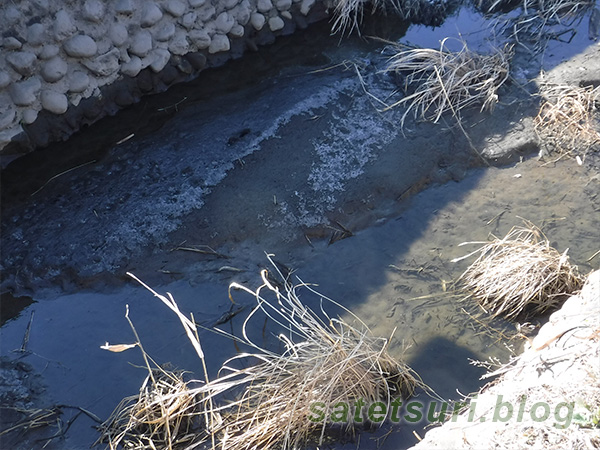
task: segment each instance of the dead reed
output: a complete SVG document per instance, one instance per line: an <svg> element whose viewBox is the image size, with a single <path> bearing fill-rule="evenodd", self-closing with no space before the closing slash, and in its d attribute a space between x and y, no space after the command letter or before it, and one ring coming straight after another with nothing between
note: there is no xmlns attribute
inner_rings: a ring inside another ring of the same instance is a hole
<svg viewBox="0 0 600 450"><path fill-rule="evenodd" d="M278 286L271 282L264 270L262 276L264 284L254 292L234 283L233 287L255 294L257 305L244 324L244 342L255 348L256 352L236 356L224 364L218 382L239 381L244 390L238 400L223 413L223 422L217 431L222 448L230 450L260 448L292 449L305 447L309 442L322 443L333 424L326 419L319 423L309 420L310 406L320 401L327 419L338 403L352 404L360 398L367 403L379 401L389 404L394 398L410 396L418 383L414 372L404 364L393 359L387 352L388 340L372 337L367 327L355 316L360 328L356 328L341 319L327 316L323 309L317 314L301 302L297 293L300 287L316 293L304 283L293 285L288 281ZM259 311L287 330L278 336L286 349L281 354L262 349L249 340L245 331L249 320ZM246 368L237 369L231 364L241 359L259 362ZM343 432L354 433L356 425L351 421L342 424ZM273 297L268 300L260 293L265 288ZM341 306L332 300L318 294L322 300Z"/></svg>
<svg viewBox="0 0 600 450"><path fill-rule="evenodd" d="M119 445L139 449L162 448L194 448L203 443L226 450L257 449L298 449L312 443L323 443L331 429L352 433L357 431L353 420L338 425L327 419L340 401L350 405L360 398L368 404L377 401L389 404L398 397L408 398L421 383L412 369L388 355L388 339L373 337L364 323L340 304L319 294L301 281L296 286L273 265L281 282L274 281L266 270L261 272L263 284L254 291L233 282L229 291L236 289L252 294L257 303L245 321L239 338L218 330L222 334L248 346L252 351L239 354L224 363L216 379L209 381L205 372L205 382L191 388L180 375L158 367L145 352L131 323L137 341L135 345L104 346L107 350L120 351L137 346L142 350L149 373L138 395L124 400L102 427L102 436L99 442L108 442L112 450ZM279 353L263 348L251 340L250 321L260 315L283 330L278 338L286 349ZM195 325L180 312L172 297L160 296L145 285L178 315L200 357L204 361ZM318 297L320 304L320 313L316 313L299 300L298 291L302 287ZM356 328L340 318L328 317L323 307L324 303L334 304L357 322ZM310 421L311 407L318 401L324 407L324 421Z"/></svg>
<svg viewBox="0 0 600 450"><path fill-rule="evenodd" d="M525 226L513 227L503 239L496 238L490 242L469 242L461 244L485 244L477 250L463 257L452 260L456 262L479 253L478 258L471 264L458 280L471 298L475 298L484 311L491 313L494 317L501 316L512 320L522 313L539 314L557 305L564 296L572 293L581 287L582 281L576 266L572 266L567 255L568 249L561 254L551 246L541 230L531 223L526 221Z"/></svg>
<svg viewBox="0 0 600 450"><path fill-rule="evenodd" d="M401 119L402 127L406 118L411 112L417 118L437 123L445 112L450 112L459 119L461 110L474 105L480 105L480 111L491 110L498 101L497 91L507 79L509 70L510 49L506 47L502 50L498 49L491 55L483 55L469 50L465 42L461 41L462 49L456 52L449 51L446 47L447 38L441 42L440 50L416 48L410 48L396 44L397 51L391 59L386 71L404 75L403 88L409 94L387 108L406 105L406 110Z"/></svg>
<svg viewBox="0 0 600 450"><path fill-rule="evenodd" d="M553 85L545 83L540 86L540 94L542 102L539 112L534 121L534 128L544 146L549 153L554 152L564 154L585 156L588 152L600 146L600 124L597 116L600 103L600 87L593 88L593 86L580 87L567 85Z"/></svg>

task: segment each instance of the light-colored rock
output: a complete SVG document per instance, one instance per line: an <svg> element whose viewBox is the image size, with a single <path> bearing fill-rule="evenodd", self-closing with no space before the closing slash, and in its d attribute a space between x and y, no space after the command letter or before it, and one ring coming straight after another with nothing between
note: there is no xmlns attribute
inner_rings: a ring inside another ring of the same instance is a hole
<svg viewBox="0 0 600 450"><path fill-rule="evenodd" d="M9 75L6 71L0 70L0 89L4 89L5 88L11 83L11 79Z"/></svg>
<svg viewBox="0 0 600 450"><path fill-rule="evenodd" d="M11 108L6 111L0 112L0 130L3 130L7 128L12 125L16 115L16 112L14 108Z"/></svg>
<svg viewBox="0 0 600 450"><path fill-rule="evenodd" d="M211 43L211 38L209 34L204 30L191 30L188 35L192 43L199 49L204 49L209 47Z"/></svg>
<svg viewBox="0 0 600 450"><path fill-rule="evenodd" d="M47 44L49 45L44 45L38 56L40 60L46 60L50 59L54 57L59 53L60 49L57 45L51 44Z"/></svg>
<svg viewBox="0 0 600 450"><path fill-rule="evenodd" d="M76 93L80 93L85 91L90 85L90 79L88 75L84 72L79 70L77 70L68 75L68 88L69 92Z"/></svg>
<svg viewBox="0 0 600 450"><path fill-rule="evenodd" d="M165 11L171 15L175 17L181 17L185 13L186 9L186 4L179 0L168 0L164 5Z"/></svg>
<svg viewBox="0 0 600 450"><path fill-rule="evenodd" d="M105 12L104 4L99 0L86 0L83 6L82 13L83 17L89 21L96 23L100 22L104 18Z"/></svg>
<svg viewBox="0 0 600 450"><path fill-rule="evenodd" d="M81 62L81 64L97 76L106 77L111 75L119 70L119 57L120 53L118 49L114 48L113 49L92 59L88 59Z"/></svg>
<svg viewBox="0 0 600 450"><path fill-rule="evenodd" d="M96 43L91 37L86 35L81 34L72 37L67 40L63 43L63 48L67 55L72 57L83 58L90 57L94 56L97 52L98 48Z"/></svg>
<svg viewBox="0 0 600 450"><path fill-rule="evenodd" d="M229 10L237 6L240 0L222 0L222 4L225 9L228 10Z"/></svg>
<svg viewBox="0 0 600 450"><path fill-rule="evenodd" d="M54 33L55 37L59 42L71 36L75 33L76 29L75 25L73 24L70 16L66 10L61 10L56 13L54 21Z"/></svg>
<svg viewBox="0 0 600 450"><path fill-rule="evenodd" d="M306 17L314 5L316 0L302 0L301 4L300 9L301 14L305 15Z"/></svg>
<svg viewBox="0 0 600 450"><path fill-rule="evenodd" d="M45 90L41 92L41 102L43 109L51 112L55 114L62 114L66 112L68 108L68 100L66 96L62 93L49 90Z"/></svg>
<svg viewBox="0 0 600 450"><path fill-rule="evenodd" d="M154 34L153 36L155 40L161 42L165 42L172 38L175 34L176 28L174 22L165 22Z"/></svg>
<svg viewBox="0 0 600 450"><path fill-rule="evenodd" d="M37 59L36 55L30 52L14 52L6 55L6 60L11 67L18 73L26 77L32 75L34 72L36 67L35 66Z"/></svg>
<svg viewBox="0 0 600 450"><path fill-rule="evenodd" d="M40 23L34 23L28 27L27 32L27 40L28 44L34 47L41 45L45 42L46 38L46 28Z"/></svg>
<svg viewBox="0 0 600 450"><path fill-rule="evenodd" d="M239 24L236 23L232 28L229 33L230 36L235 37L240 37L244 36L245 30L243 26Z"/></svg>
<svg viewBox="0 0 600 450"><path fill-rule="evenodd" d="M206 22L214 17L216 11L215 7L211 4L209 4L202 6L198 11L198 19L202 22Z"/></svg>
<svg viewBox="0 0 600 450"><path fill-rule="evenodd" d="M270 11L273 7L271 0L258 0L257 4L257 8L258 12L265 13Z"/></svg>
<svg viewBox="0 0 600 450"><path fill-rule="evenodd" d="M189 50L189 42L187 38L187 33L181 30L179 30L171 40L168 47L170 52L175 55L185 55Z"/></svg>
<svg viewBox="0 0 600 450"><path fill-rule="evenodd" d="M198 8L202 6L206 3L206 0L188 0L189 5L193 8Z"/></svg>
<svg viewBox="0 0 600 450"><path fill-rule="evenodd" d="M56 56L50 60L43 62L41 70L41 74L43 78L46 82L53 83L60 80L66 75L68 70L68 66L66 62L58 56Z"/></svg>
<svg viewBox="0 0 600 450"><path fill-rule="evenodd" d="M290 11L288 10L286 11L281 11L280 14L281 17L290 20L292 20L293 17Z"/></svg>
<svg viewBox="0 0 600 450"><path fill-rule="evenodd" d="M207 51L211 54L213 54L230 50L230 42L227 36L222 34L217 34L212 37L211 43Z"/></svg>
<svg viewBox="0 0 600 450"><path fill-rule="evenodd" d="M280 11L286 11L290 9L292 5L292 0L277 0L275 4L276 8Z"/></svg>
<svg viewBox="0 0 600 450"><path fill-rule="evenodd" d="M268 21L270 30L274 32L280 30L284 28L285 24L282 18L277 16L275 17L270 17Z"/></svg>
<svg viewBox="0 0 600 450"><path fill-rule="evenodd" d="M10 36L11 37L4 38L2 44L2 48L9 51L18 50L22 48L23 44L19 40L14 37Z"/></svg>
<svg viewBox="0 0 600 450"><path fill-rule="evenodd" d="M266 22L266 19L264 15L257 13L252 13L250 18L250 22L253 27L258 31L260 31L264 26Z"/></svg>
<svg viewBox="0 0 600 450"><path fill-rule="evenodd" d="M145 30L140 30L133 36L129 52L142 58L148 54L152 48L152 38L151 33Z"/></svg>
<svg viewBox="0 0 600 450"><path fill-rule="evenodd" d="M231 14L240 25L244 26L249 22L252 11L248 0L245 0L236 7L230 12Z"/></svg>
<svg viewBox="0 0 600 450"><path fill-rule="evenodd" d="M158 49L153 50L151 54L154 58L152 62L149 67L156 73L160 72L167 64L172 56L169 51L165 49L158 48Z"/></svg>
<svg viewBox="0 0 600 450"><path fill-rule="evenodd" d="M18 106L28 106L33 104L37 101L37 96L41 88L41 83L39 79L35 77L33 77L24 81L11 84L9 90L10 95L14 103Z"/></svg>
<svg viewBox="0 0 600 450"><path fill-rule="evenodd" d="M128 15L133 13L133 6L131 0L118 0L115 5L115 11L119 14L123 14Z"/></svg>
<svg viewBox="0 0 600 450"><path fill-rule="evenodd" d="M117 23L113 23L108 30L108 36L114 45L118 47L123 45L127 40L129 36L127 28L123 24Z"/></svg>
<svg viewBox="0 0 600 450"><path fill-rule="evenodd" d="M215 23L216 28L218 32L225 34L229 33L232 28L235 24L235 19L230 15L226 12L223 12L217 16Z"/></svg>
<svg viewBox="0 0 600 450"><path fill-rule="evenodd" d="M189 30L193 28L196 23L197 19L197 13L196 13L192 11L187 13L183 16L179 22L183 27Z"/></svg>
<svg viewBox="0 0 600 450"><path fill-rule="evenodd" d="M8 6L4 12L5 23L13 23L18 21L21 17L21 11L17 8L16 7L11 5L12 6Z"/></svg>
<svg viewBox="0 0 600 450"><path fill-rule="evenodd" d="M163 14L160 8L153 2L145 2L142 12L142 15L140 23L142 27L149 27L155 24L163 18Z"/></svg>
<svg viewBox="0 0 600 450"><path fill-rule="evenodd" d="M142 69L142 62L140 58L136 56L132 56L129 61L121 65L120 69L121 73L128 76L133 77L137 76Z"/></svg>
<svg viewBox="0 0 600 450"><path fill-rule="evenodd" d="M34 123L38 116L38 111L33 109L27 109L23 111L22 116L22 122L25 124L30 124Z"/></svg>

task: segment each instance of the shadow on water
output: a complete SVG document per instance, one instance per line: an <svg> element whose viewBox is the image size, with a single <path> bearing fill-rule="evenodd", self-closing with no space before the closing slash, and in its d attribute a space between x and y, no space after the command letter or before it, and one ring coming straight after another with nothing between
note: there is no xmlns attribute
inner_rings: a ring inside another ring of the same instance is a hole
<svg viewBox="0 0 600 450"><path fill-rule="evenodd" d="M506 233L520 215L544 224L560 251L569 246L572 257L585 271L595 267L585 261L598 235L594 225L594 200L580 189L590 177L585 168L563 162L555 172L546 171L530 158L503 168L469 169L468 164L457 165L451 154L466 155L464 138L452 130L441 130L434 140L393 135L361 167L365 175L347 178L339 198L339 209L323 213L335 220L374 211L361 232L328 246L328 234L312 236L311 245L285 240L285 235L256 221L257 210L269 215L268 207L251 209L261 194L281 213L284 198L290 206L307 179L314 160L314 147L298 148L288 139L292 152L281 154L281 139L307 134L311 123L310 139L298 142L326 142L330 122L347 118L358 100L348 94L333 108L325 103L311 111L312 117L291 118L261 142L261 151L239 154L244 163L226 167L227 177L210 185L210 192L199 211L190 212L174 235L197 241L215 231L229 230L220 241L230 260L167 251L177 239L131 263L129 269L159 262L154 271L147 271L144 281L173 293L182 311L192 311L202 325L211 326L230 306L227 289L230 280L256 287L259 268L267 264L262 250L271 251L305 281L318 283L318 291L344 304L367 322L375 335L390 336L395 331L391 352L405 359L441 397L456 399L479 388L481 370L468 364L468 359L484 359L491 355L505 358L510 351L474 326L457 299L444 289L466 266L449 262L467 252L456 244ZM237 119L234 99L242 102L246 88L252 101L269 91L289 87L289 95L304 96L317 80L340 84L350 78L349 73L310 77L299 94L293 94L292 84L281 81L299 67L323 70L380 47L355 37L338 47L338 38L328 36L328 24L321 24L279 42L255 55L208 72L194 82L174 87L79 133L70 141L13 163L3 175L3 213L30 207L28 196L41 185L29 183L32 167L57 159L56 165L42 177L44 181L90 159L100 160L99 172L83 171L85 177L102 179L104 171L135 164L134 159L111 160L112 144L131 133L136 133L126 150L141 157L161 145L170 151L197 142L192 130L186 135L176 121L211 118L200 113L204 101L225 99L214 119L224 112ZM103 343L131 343L132 335L123 316L126 304L146 350L156 359L200 374L200 366L176 318L147 292L127 284L110 293L79 292L38 302L29 308L36 312L25 354L12 351L21 348L28 318L15 319L2 326L2 356L21 356L45 377L50 401L80 405L105 418L123 397L137 393L145 375L137 349L116 355L98 349ZM363 434L360 448L404 448L416 442L412 430L422 433L424 424L396 427L393 436ZM200 336L213 377L221 361L239 351L233 343L204 330ZM88 446L98 435L83 418L73 423L65 442L56 442L57 448ZM231 134L247 127L241 122L214 131L213 152L225 152L247 136ZM204 219L227 224L217 213L228 200L234 209L249 208L253 217L235 216L236 224L213 228L201 226ZM276 180L287 187L276 198L262 181L283 164L298 171ZM45 186L36 199L51 201L63 195L69 202L69 183ZM502 112L512 120L495 120L493 134L506 132L523 112L507 104ZM158 202L160 175L155 179L130 179L131 191L138 184L157 191L145 200ZM276 339L258 323L253 331L275 345ZM97 208L95 201L85 205L101 220L114 220ZM243 314L222 327L230 332L239 331ZM85 147L92 153L73 157L64 148ZM462 181L433 186L416 195L426 184L454 179ZM191 266L179 275L170 263L181 257L180 267ZM265 229L276 237L262 240L252 234ZM419 28L406 38L414 39L422 32L434 37L436 32ZM348 145L372 145L355 134ZM477 147L488 137L483 132L474 138ZM167 112L158 110L175 104L185 97L185 102ZM443 33L463 23L447 21ZM242 268L234 273L220 269L235 264ZM249 306L251 298L236 295L236 300ZM238 81L240 71L247 76L241 86ZM97 190L82 193L92 199ZM434 129L424 123L420 132ZM253 103L272 110L277 106ZM376 129L385 137L388 128ZM577 223L564 219L576 215ZM185 179L185 167L177 174ZM58 231L46 237L58 239ZM357 448L354 443L338 448Z"/></svg>

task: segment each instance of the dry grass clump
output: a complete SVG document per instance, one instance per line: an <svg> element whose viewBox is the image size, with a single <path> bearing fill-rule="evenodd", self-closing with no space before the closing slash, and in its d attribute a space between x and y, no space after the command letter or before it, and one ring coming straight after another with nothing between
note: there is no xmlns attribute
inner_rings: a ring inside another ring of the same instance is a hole
<svg viewBox="0 0 600 450"><path fill-rule="evenodd" d="M479 257L467 269L458 280L469 294L469 297L475 298L483 309L494 316L501 316L511 319L524 312L538 314L558 304L562 296L569 294L580 288L582 281L576 266L570 265L566 250L561 254L551 246L539 228L529 222L525 222L525 227L513 227L503 239L495 238L491 243L473 242L460 244L486 244L477 250L463 257L452 260L455 262L479 253Z"/></svg>
<svg viewBox="0 0 600 450"><path fill-rule="evenodd" d="M385 109L407 104L407 108L401 120L401 125L412 111L415 118L419 118L437 123L444 113L449 111L457 118L462 109L475 105L480 105L480 111L491 110L498 101L497 91L507 79L509 70L510 49L506 47L489 55L478 54L468 49L467 45L463 40L461 51L453 52L446 49L447 38L441 42L440 50L415 48L408 49L404 46L397 45L398 51L391 59L386 71L404 75L404 90L412 93Z"/></svg>
<svg viewBox="0 0 600 450"><path fill-rule="evenodd" d="M548 152L555 151L562 154L579 155L584 155L600 145L600 124L597 116L600 99L600 87L593 88L593 86L581 87L566 85L551 85L546 83L541 85L540 94L543 100L539 112L534 121L535 130Z"/></svg>
<svg viewBox="0 0 600 450"><path fill-rule="evenodd" d="M111 415L100 427L102 435L98 443L107 442L111 450L116 449L121 445L125 448L146 449L164 449L185 448L204 440L199 432L205 409L200 397L190 388L183 378L183 373L162 369L152 369L143 384L138 395L124 398Z"/></svg>
<svg viewBox="0 0 600 450"><path fill-rule="evenodd" d="M136 344L104 346L106 350L121 351L138 346L142 350L149 373L138 395L124 400L101 428L103 434L98 442L107 442L112 450L121 445L126 448L147 449L188 449L209 443L224 450L259 449L299 449L311 443L323 443L330 430L342 428L346 432L357 431L352 420L340 424L327 420L340 401L352 406L359 398L368 404L379 401L388 405L396 398L410 396L420 381L411 369L388 354L388 339L373 337L365 324L341 305L319 294L302 282L295 286L278 271L283 283L273 281L265 269L262 273L263 284L254 291L233 282L230 289L240 289L255 296L257 304L244 322L241 339L217 329L217 331L251 348L251 352L239 354L224 363L216 379L209 381L205 370L205 381L192 389L179 374L158 367L144 351L133 326L129 321L137 340ZM260 314L282 329L279 339L286 350L277 352L262 348L251 340L249 322ZM161 296L142 283L180 317L188 336L204 365L204 358L194 321L181 314L171 295ZM335 305L358 321L358 329L339 318L328 317L323 308L325 301ZM301 286L320 298L320 314L316 313L300 301L297 291ZM324 413L324 420L310 421L311 407L319 401Z"/></svg>
<svg viewBox="0 0 600 450"><path fill-rule="evenodd" d="M260 311L286 329L279 337L285 348L283 353L273 353L252 343L244 330L245 342L255 348L257 352L239 355L226 362L218 382L238 381L244 387L240 398L223 413L223 421L217 431L223 449L291 449L302 448L310 442L322 443L332 425L330 421L314 422L309 419L310 406L320 401L327 419L337 404L343 402L351 406L360 398L368 404L379 401L389 404L394 398L411 396L417 384L415 374L405 365L394 360L387 352L388 340L372 337L362 321L359 330L340 319L328 317L322 308L319 316L300 301L296 290L301 287L313 290L303 283L293 286L287 282L279 287L271 283L263 270L263 286L253 293L259 303L247 320L244 328L255 313ZM240 369L233 368L232 363L239 359L260 361L255 365ZM351 420L339 425L347 432L353 432L355 425ZM266 287L275 297L267 301L260 293ZM232 286L251 292L239 285ZM340 306L331 299L321 298Z"/></svg>

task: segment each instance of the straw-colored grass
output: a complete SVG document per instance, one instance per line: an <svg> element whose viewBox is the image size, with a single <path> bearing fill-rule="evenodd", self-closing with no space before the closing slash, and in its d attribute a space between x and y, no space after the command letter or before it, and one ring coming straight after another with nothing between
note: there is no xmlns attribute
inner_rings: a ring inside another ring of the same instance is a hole
<svg viewBox="0 0 600 450"><path fill-rule="evenodd" d="M401 120L402 127L406 118L411 112L417 118L437 123L445 112L451 112L455 117L460 118L460 112L467 107L478 105L481 111L493 109L498 100L497 91L507 79L509 70L510 49L506 47L502 50L498 49L492 54L484 55L469 50L465 42L461 41L462 49L456 52L449 51L446 47L447 38L441 42L440 50L416 48L409 48L397 44L397 52L390 60L387 70L404 76L404 90L411 93L387 108L388 109L398 106L407 106Z"/></svg>
<svg viewBox="0 0 600 450"><path fill-rule="evenodd" d="M137 342L129 345L103 346L106 350L119 351L138 346L142 351L150 373L138 395L124 400L102 427L103 434L99 441L108 443L111 449L121 445L127 448L147 449L162 448L175 449L192 448L203 443L225 450L258 449L298 449L313 443L323 444L332 429L353 433L363 424L356 425L351 419L343 424L337 424L327 419L340 401L351 405L361 398L367 405L378 400L388 405L398 397L407 398L421 382L411 369L387 354L388 340L372 336L365 324L340 304L315 292L311 287L301 282L295 286L278 271L283 282L274 282L265 269L262 273L263 284L254 291L235 283L230 286L230 299L232 289L242 290L254 296L257 304L245 321L240 338L218 331L251 349L248 353L239 354L224 363L216 379L209 381L205 371L205 381L193 388L185 383L181 375L158 367L145 352L131 323ZM249 322L260 315L282 329L279 339L286 349L280 353L263 348L251 340ZM204 364L204 358L195 324L181 313L171 295L161 296L145 285L179 316L196 351ZM298 294L300 287L320 298L320 313L316 313L300 301ZM323 307L324 302L335 305L357 322L356 327L339 318L329 317ZM325 415L324 421L310 421L311 407L315 402L321 402Z"/></svg>
<svg viewBox="0 0 600 450"><path fill-rule="evenodd" d="M490 242L471 242L460 244L484 244L481 248L465 256L452 261L455 262L479 253L477 258L460 277L458 281L471 297L476 299L484 311L493 315L513 319L523 313L536 315L558 305L564 296L572 293L581 287L582 281L576 266L572 266L567 255L568 249L561 254L551 246L541 230L529 222L525 222L525 226L513 227L503 239L496 238Z"/></svg>
<svg viewBox="0 0 600 450"><path fill-rule="evenodd" d="M600 87L593 88L593 86L581 87L566 85L553 85L545 83L541 85L540 92L542 103L539 112L534 121L535 130L544 146L549 153L556 152L560 154L579 155L584 155L591 150L597 149L600 145L600 123L598 117L598 107L600 100Z"/></svg>
<svg viewBox="0 0 600 450"><path fill-rule="evenodd" d="M302 448L310 442L323 442L332 424L327 420L319 423L309 420L310 407L316 402L322 402L326 418L330 416L336 404L343 402L352 406L356 400L362 399L368 404L379 400L389 405L394 398L411 396L417 384L417 377L407 366L393 359L387 352L388 340L373 337L364 323L354 316L361 328L356 328L341 319L328 317L323 310L318 315L300 301L297 292L300 287L312 291L310 287L302 283L295 287L286 281L280 288L271 283L263 270L263 285L254 293L258 304L245 323L244 330L254 313L262 312L287 330L278 337L286 347L283 353L273 353L252 343L244 332L245 343L255 348L256 352L236 356L224 364L218 382L240 380L244 388L240 398L223 413L224 420L217 431L223 449L289 449ZM238 369L233 366L239 359L260 361L250 367ZM355 424L351 421L342 425L344 431L355 432ZM274 296L269 301L260 293L265 287ZM325 301L340 305L324 297L320 297ZM232 286L251 292L239 285Z"/></svg>

